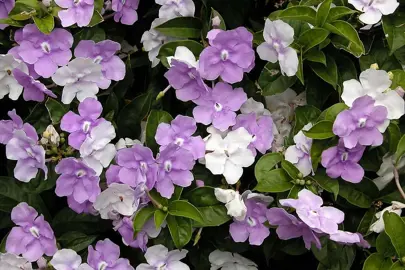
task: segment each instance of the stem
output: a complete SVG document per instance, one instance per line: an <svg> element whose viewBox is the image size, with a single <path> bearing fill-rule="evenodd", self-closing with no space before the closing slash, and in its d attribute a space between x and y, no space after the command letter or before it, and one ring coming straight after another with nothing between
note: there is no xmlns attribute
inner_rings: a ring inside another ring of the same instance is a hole
<svg viewBox="0 0 405 270"><path fill-rule="evenodd" d="M399 174L397 169L394 165L394 177L397 188L404 200L405 200L405 193L400 184L399 179Z"/></svg>
<svg viewBox="0 0 405 270"><path fill-rule="evenodd" d="M49 88L47 89L52 88L58 86L54 83L53 83L49 85L46 85L46 88Z"/></svg>
<svg viewBox="0 0 405 270"><path fill-rule="evenodd" d="M115 12L111 13L107 15L103 16L104 21L110 19L108 18L112 18L115 14Z"/></svg>
<svg viewBox="0 0 405 270"><path fill-rule="evenodd" d="M163 209L163 205L161 204L152 197L148 190L146 190L146 193L154 206L159 209Z"/></svg>

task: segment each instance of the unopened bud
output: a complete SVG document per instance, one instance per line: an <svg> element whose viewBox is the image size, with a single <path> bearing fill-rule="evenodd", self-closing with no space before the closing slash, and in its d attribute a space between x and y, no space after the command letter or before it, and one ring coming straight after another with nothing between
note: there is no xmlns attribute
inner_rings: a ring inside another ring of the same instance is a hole
<svg viewBox="0 0 405 270"><path fill-rule="evenodd" d="M370 69L378 70L379 68L378 64L376 63L370 65Z"/></svg>
<svg viewBox="0 0 405 270"><path fill-rule="evenodd" d="M301 182L299 184L303 186L304 184L305 186L305 180L298 180Z"/></svg>
<svg viewBox="0 0 405 270"><path fill-rule="evenodd" d="M312 183L312 181L308 180L307 180L305 184L307 185L311 185Z"/></svg>
<svg viewBox="0 0 405 270"><path fill-rule="evenodd" d="M393 80L394 76L394 74L390 71L389 70L388 75L390 80Z"/></svg>
<svg viewBox="0 0 405 270"><path fill-rule="evenodd" d="M217 28L219 27L221 23L221 19L217 16L215 16L212 20L212 26L213 28Z"/></svg>
<svg viewBox="0 0 405 270"><path fill-rule="evenodd" d="M300 172L301 173L297 173L299 174L297 175L299 179L302 179L303 178L303 174Z"/></svg>

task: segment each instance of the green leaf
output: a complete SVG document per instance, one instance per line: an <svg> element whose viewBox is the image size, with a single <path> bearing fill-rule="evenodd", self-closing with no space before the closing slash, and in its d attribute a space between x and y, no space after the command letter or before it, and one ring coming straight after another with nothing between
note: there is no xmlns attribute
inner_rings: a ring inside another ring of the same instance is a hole
<svg viewBox="0 0 405 270"><path fill-rule="evenodd" d="M299 185L294 185L289 192L287 198L297 199L298 198L298 194L303 188L303 186Z"/></svg>
<svg viewBox="0 0 405 270"><path fill-rule="evenodd" d="M43 133L49 124L51 124L51 120L48 113L47 109L43 103L37 103L31 111L29 115L25 118L24 122L27 122L34 126L34 127L39 134Z"/></svg>
<svg viewBox="0 0 405 270"><path fill-rule="evenodd" d="M192 17L177 17L166 22L154 28L163 34L167 36L175 37L180 38L200 38L201 35L202 23L198 18Z"/></svg>
<svg viewBox="0 0 405 270"><path fill-rule="evenodd" d="M167 57L174 56L176 48L179 46L184 46L188 48L195 56L199 56L202 51L204 48L200 43L192 40L180 40L178 41L174 41L168 42L163 45L162 46L159 51L158 57L166 68L170 68L170 67L167 61Z"/></svg>
<svg viewBox="0 0 405 270"><path fill-rule="evenodd" d="M385 270L390 268L392 264L392 260L389 258L383 258L385 257L378 253L373 253L367 258L363 266L363 270Z"/></svg>
<svg viewBox="0 0 405 270"><path fill-rule="evenodd" d="M322 248L319 251L313 244L311 248L313 254L323 267L317 269L328 270L351 270L352 265L354 260L356 256L356 250L355 246L351 245L352 246L343 245L327 239L326 237L321 239Z"/></svg>
<svg viewBox="0 0 405 270"><path fill-rule="evenodd" d="M281 72L280 67L278 63L273 63L269 62L263 69L260 75L258 80L258 84L261 90L262 94L266 96L275 94L283 92L288 88L293 85L296 81L297 77L295 76L290 77L282 75Z"/></svg>
<svg viewBox="0 0 405 270"><path fill-rule="evenodd" d="M392 70L391 72L393 77L392 79L392 83L390 87L391 89L395 89L400 86L401 87L404 89L405 87L405 71L403 70Z"/></svg>
<svg viewBox="0 0 405 270"><path fill-rule="evenodd" d="M324 28L346 39L350 42L347 48L349 52L355 52L354 56L358 57L365 53L365 49L363 44L359 37L358 33L354 27L349 23L345 21L338 20L330 23L325 23Z"/></svg>
<svg viewBox="0 0 405 270"><path fill-rule="evenodd" d="M149 192L149 196L152 197L152 198L163 206L168 206L168 199L167 199L163 197L154 189L150 191Z"/></svg>
<svg viewBox="0 0 405 270"><path fill-rule="evenodd" d="M336 89L338 78L337 66L335 60L331 57L327 55L326 58L326 69L324 65L317 63L310 63L311 68L321 79L330 84Z"/></svg>
<svg viewBox="0 0 405 270"><path fill-rule="evenodd" d="M383 214L383 215L385 231L391 240L392 243L396 251L399 256L399 258L403 258L405 255L405 223L400 216L395 213L391 213L387 211Z"/></svg>
<svg viewBox="0 0 405 270"><path fill-rule="evenodd" d="M11 19L12 18L4 18L0 19L0 24L5 24L16 27L23 27L26 25L23 22Z"/></svg>
<svg viewBox="0 0 405 270"><path fill-rule="evenodd" d="M194 206L190 203L184 200L175 200L177 201L173 201L169 204L168 211L170 215L183 217L192 219L198 222L203 222L203 218L201 214L195 206Z"/></svg>
<svg viewBox="0 0 405 270"><path fill-rule="evenodd" d="M262 179L266 178L266 174L268 174L274 167L277 164L283 159L282 155L279 153L268 153L261 157L255 166L255 177L258 179Z"/></svg>
<svg viewBox="0 0 405 270"><path fill-rule="evenodd" d="M395 156L395 163L398 164L398 163L401 158L405 153L405 135L403 135L399 141L396 149Z"/></svg>
<svg viewBox="0 0 405 270"><path fill-rule="evenodd" d="M168 215L167 218L167 223L171 236L176 247L176 248L180 249L186 245L191 239L192 233L192 223L190 219Z"/></svg>
<svg viewBox="0 0 405 270"><path fill-rule="evenodd" d="M320 27L322 27L326 21L327 19L331 8L332 0L324 0L318 8L316 15L316 25Z"/></svg>
<svg viewBox="0 0 405 270"><path fill-rule="evenodd" d="M357 189L355 184L353 184L342 181L341 183L340 181L339 192L339 196L340 196L344 198L351 204L355 206L357 206L361 208L369 208L372 203L372 202L371 198L362 192Z"/></svg>
<svg viewBox="0 0 405 270"><path fill-rule="evenodd" d="M394 247L391 242L391 240L384 230L378 236L376 240L376 246L377 252L383 256L384 257L392 257L396 256L396 252Z"/></svg>
<svg viewBox="0 0 405 270"><path fill-rule="evenodd" d="M49 97L45 103L45 107L47 108L51 121L52 119L52 124L59 124L63 116L68 112L69 108L68 106L62 104L58 101L54 99L50 98Z"/></svg>
<svg viewBox="0 0 405 270"><path fill-rule="evenodd" d="M294 180L295 179L299 178L298 175L300 172L293 164L286 160L282 160L281 162L281 166L286 173L290 176L290 178Z"/></svg>
<svg viewBox="0 0 405 270"><path fill-rule="evenodd" d="M353 14L357 12L358 11L356 11L344 6L335 6L337 7L332 7L329 12L326 22L333 22L339 19L344 16Z"/></svg>
<svg viewBox="0 0 405 270"><path fill-rule="evenodd" d="M340 188L338 179L333 179L328 176L325 172L324 170L319 170L313 177L314 181L323 189L329 192L334 194L335 200L336 200L339 193L339 190Z"/></svg>
<svg viewBox="0 0 405 270"><path fill-rule="evenodd" d="M145 207L136 212L136 214L133 220L134 236L140 231L141 231L144 225L154 214L156 210L156 208L150 205L150 206Z"/></svg>
<svg viewBox="0 0 405 270"><path fill-rule="evenodd" d="M317 139L327 139L335 136L333 133L332 129L333 125L333 122L324 120L315 124L312 128L307 131L303 131L304 135L310 138Z"/></svg>
<svg viewBox="0 0 405 270"><path fill-rule="evenodd" d="M400 262L402 261L397 260L399 261L397 261L393 264L389 270L404 270L405 268L405 266Z"/></svg>
<svg viewBox="0 0 405 270"><path fill-rule="evenodd" d="M218 17L220 19L220 23L218 27L218 29L225 30L226 30L226 25L224 20L220 13L213 8L211 6L211 12L210 23L212 23L212 19L215 19L213 18Z"/></svg>
<svg viewBox="0 0 405 270"><path fill-rule="evenodd" d="M360 222L356 231L363 235L364 236L368 235L370 233L369 229L372 223L373 224L375 220L376 208L374 207L372 207L366 211Z"/></svg>
<svg viewBox="0 0 405 270"><path fill-rule="evenodd" d="M301 49L298 55L298 61L299 59L298 66L298 67L296 75L297 79L298 78L302 85L305 85L304 75L303 60L303 53Z"/></svg>
<svg viewBox="0 0 405 270"><path fill-rule="evenodd" d="M25 0L21 1L16 1L14 6L12 10L10 11L8 15L10 19L18 21L23 21L28 19L40 13L41 7L40 9L39 3L38 1L28 0Z"/></svg>
<svg viewBox="0 0 405 270"><path fill-rule="evenodd" d="M96 10L95 9L92 17L89 23L88 27L93 27L100 23L104 21L104 19L100 12Z"/></svg>
<svg viewBox="0 0 405 270"><path fill-rule="evenodd" d="M296 108L295 113L295 119L294 134L297 134L303 127L309 123L314 122L315 122L321 113L321 111L317 108L311 105L306 105L304 106L300 106Z"/></svg>
<svg viewBox="0 0 405 270"><path fill-rule="evenodd" d="M313 28L308 30L301 34L298 40L298 43L303 46L303 52L305 53L312 48L323 42L328 36L330 32L326 30L321 28L317 28ZM327 0L325 1L329 1L331 0Z"/></svg>
<svg viewBox="0 0 405 270"><path fill-rule="evenodd" d="M111 92L108 96L108 97L105 104L104 103L103 109L104 113L108 114L106 113L114 112L114 114L117 114L119 109L119 101L115 93L113 92Z"/></svg>
<svg viewBox="0 0 405 270"><path fill-rule="evenodd" d="M77 231L71 231L65 233L59 237L58 236L57 240L61 245L63 248L67 249L71 249L77 252L81 251L85 249L90 245L97 239L97 235L87 235L81 232Z"/></svg>
<svg viewBox="0 0 405 270"><path fill-rule="evenodd" d="M157 209L154 213L154 221L156 229L157 230L159 230L161 227L164 221L165 221L168 214L168 213L163 211L159 209Z"/></svg>
<svg viewBox="0 0 405 270"><path fill-rule="evenodd" d="M140 125L141 121L145 118L148 113L151 103L152 98L150 93L144 93L146 94L139 95L123 108L118 116L117 120L118 132L119 137L124 138L138 138L141 132L141 128Z"/></svg>
<svg viewBox="0 0 405 270"><path fill-rule="evenodd" d="M401 132L398 126L398 125L395 124L391 122L388 127L387 130L389 145L389 150L391 153L395 153L397 149L397 147L401 137Z"/></svg>
<svg viewBox="0 0 405 270"><path fill-rule="evenodd" d="M211 205L213 206L198 207L198 209L202 216L204 221L202 223L198 222L194 222L194 227L214 227L219 226L231 220L231 217L227 214L227 210L225 206L223 205Z"/></svg>
<svg viewBox="0 0 405 270"><path fill-rule="evenodd" d="M331 146L331 141L325 140L313 140L311 148L310 153L313 169L315 171L317 170L319 163L321 160L321 158L322 152Z"/></svg>
<svg viewBox="0 0 405 270"><path fill-rule="evenodd" d="M348 107L346 104L342 103L337 103L326 109L325 116L324 120L325 120L329 121L334 122L338 114L344 110L348 109Z"/></svg>
<svg viewBox="0 0 405 270"><path fill-rule="evenodd" d="M374 40L369 46L371 46L371 51L369 47L367 50L369 52L365 55L361 56L360 61L360 70L364 70L369 69L371 64L377 63L380 70L394 70L398 69L402 70L401 64L398 60L394 55L389 56L389 50L384 38L379 38ZM396 50L398 51L403 50L402 49Z"/></svg>
<svg viewBox="0 0 405 270"><path fill-rule="evenodd" d="M405 24L404 26L405 13L401 12L396 12L388 16L383 16L382 23L387 42L390 49L389 54L391 55L397 50L405 45Z"/></svg>
<svg viewBox="0 0 405 270"><path fill-rule="evenodd" d="M158 147L158 146L155 139L156 132L158 127L160 123L169 123L173 120L172 116L168 113L164 111L151 110L151 111L147 119L146 128L145 127L146 133L145 142L147 146L153 150L155 152L157 151Z"/></svg>
<svg viewBox="0 0 405 270"><path fill-rule="evenodd" d="M13 208L20 202L21 202L25 201L26 197L26 195L19 187L16 183L17 180L13 178L7 177L0 177L0 211L6 212L10 213L12 209Z"/></svg>
<svg viewBox="0 0 405 270"><path fill-rule="evenodd" d="M275 169L268 172L264 172L259 174L260 175L256 175L256 178L258 183L257 185L254 189L261 192L275 192L273 193L282 192L289 190L293 187L293 184L289 181L291 180L284 170L280 168L279 169Z"/></svg>
<svg viewBox="0 0 405 270"><path fill-rule="evenodd" d="M74 37L75 45L73 46L76 46L79 41L84 40L92 40L95 42L97 42L102 41L106 39L105 31L101 28L97 27L92 27L90 28L84 28L75 34Z"/></svg>
<svg viewBox="0 0 405 270"><path fill-rule="evenodd" d="M184 196L190 203L198 207L209 206L219 204L219 202L216 198L213 187L203 186L205 187L199 187L192 190L186 193Z"/></svg>
<svg viewBox="0 0 405 270"><path fill-rule="evenodd" d="M295 6L287 8L278 14L278 19L288 19L302 21L309 23L313 25L316 25L316 11L310 7L306 6Z"/></svg>
<svg viewBox="0 0 405 270"><path fill-rule="evenodd" d="M324 53L316 48L311 50L304 54L304 59L309 61L324 64L322 65L326 66L326 57Z"/></svg>
<svg viewBox="0 0 405 270"><path fill-rule="evenodd" d="M44 17L40 18L36 16L33 17L34 22L37 27L42 33L46 34L50 34L54 28L54 16L53 18L52 14L48 14Z"/></svg>

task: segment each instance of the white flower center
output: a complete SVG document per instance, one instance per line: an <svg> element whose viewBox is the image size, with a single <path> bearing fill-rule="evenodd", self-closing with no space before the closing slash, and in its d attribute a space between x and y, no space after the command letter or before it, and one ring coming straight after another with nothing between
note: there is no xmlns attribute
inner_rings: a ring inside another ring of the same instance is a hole
<svg viewBox="0 0 405 270"><path fill-rule="evenodd" d="M34 226L29 229L29 230L34 237L39 238L40 234L39 236L39 229L36 227Z"/></svg>
<svg viewBox="0 0 405 270"><path fill-rule="evenodd" d="M256 225L257 223L255 219L251 217L248 217L247 220L246 220L250 227L251 226L252 227Z"/></svg>
<svg viewBox="0 0 405 270"><path fill-rule="evenodd" d="M313 210L310 210L309 213L311 216L318 216L319 215L317 211Z"/></svg>
<svg viewBox="0 0 405 270"><path fill-rule="evenodd" d="M85 176L86 174L86 172L85 171L81 169L82 170L78 170L76 173L76 176L79 177Z"/></svg>
<svg viewBox="0 0 405 270"><path fill-rule="evenodd" d="M215 103L214 108L217 112L218 112L222 111L223 107L220 103Z"/></svg>
<svg viewBox="0 0 405 270"><path fill-rule="evenodd" d="M82 129L84 133L88 133L90 129L91 125L91 122L87 121L84 121L82 125Z"/></svg>
<svg viewBox="0 0 405 270"><path fill-rule="evenodd" d="M51 49L50 44L47 42L42 42L41 45L42 50L46 53L50 53Z"/></svg>
<svg viewBox="0 0 405 270"><path fill-rule="evenodd" d="M182 146L184 142L184 139L182 138L176 138L175 142L174 143L179 146Z"/></svg>
<svg viewBox="0 0 405 270"><path fill-rule="evenodd" d="M105 270L106 269L108 265L107 262L103 261L101 261L98 265L98 270Z"/></svg>
<svg viewBox="0 0 405 270"><path fill-rule="evenodd" d="M168 160L164 162L164 168L166 172L170 172L172 168L172 164L170 160Z"/></svg>
<svg viewBox="0 0 405 270"><path fill-rule="evenodd" d="M225 61L229 58L229 52L226 50L222 50L221 53L221 58L224 62Z"/></svg>
<svg viewBox="0 0 405 270"><path fill-rule="evenodd" d="M349 154L347 152L343 152L345 153L342 153L341 157L341 161L346 161L348 158Z"/></svg>
<svg viewBox="0 0 405 270"><path fill-rule="evenodd" d="M167 268L166 267L166 263L161 263L158 267L157 265L157 270L166 270Z"/></svg>
<svg viewBox="0 0 405 270"><path fill-rule="evenodd" d="M144 161L140 162L140 166L143 173L144 172L145 173L148 169L148 164L147 166L146 162L142 162Z"/></svg>
<svg viewBox="0 0 405 270"><path fill-rule="evenodd" d="M277 41L273 41L273 43L272 44L274 49L278 52L279 48L280 50L281 44Z"/></svg>
<svg viewBox="0 0 405 270"><path fill-rule="evenodd" d="M365 127L367 120L366 118L360 118L358 121L358 127L362 128Z"/></svg>
<svg viewBox="0 0 405 270"><path fill-rule="evenodd" d="M94 59L94 63L101 64L99 63L103 60L102 56L99 55Z"/></svg>

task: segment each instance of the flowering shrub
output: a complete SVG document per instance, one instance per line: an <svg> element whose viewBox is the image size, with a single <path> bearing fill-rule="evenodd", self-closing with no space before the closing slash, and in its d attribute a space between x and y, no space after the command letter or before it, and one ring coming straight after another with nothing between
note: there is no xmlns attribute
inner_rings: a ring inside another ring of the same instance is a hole
<svg viewBox="0 0 405 270"><path fill-rule="evenodd" d="M0 4L0 102L3 115L0 122L0 142L3 155L0 170L0 270L54 269L59 270L184 270L325 269L405 270L405 218L400 217L405 206L405 123L402 117L405 113L405 2L394 0L303 0L299 1L231 0L3 0Z"/></svg>

